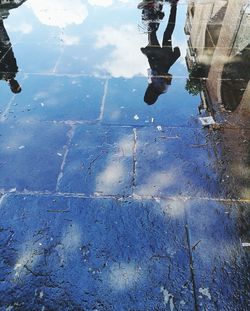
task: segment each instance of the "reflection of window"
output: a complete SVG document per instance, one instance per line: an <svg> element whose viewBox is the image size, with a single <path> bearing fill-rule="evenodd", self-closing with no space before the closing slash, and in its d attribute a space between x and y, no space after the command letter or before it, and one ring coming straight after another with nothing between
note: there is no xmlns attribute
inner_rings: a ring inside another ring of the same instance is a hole
<svg viewBox="0 0 250 311"><path fill-rule="evenodd" d="M191 9L190 10L192 18L193 16L194 18L195 8L194 4L193 2Z"/></svg>

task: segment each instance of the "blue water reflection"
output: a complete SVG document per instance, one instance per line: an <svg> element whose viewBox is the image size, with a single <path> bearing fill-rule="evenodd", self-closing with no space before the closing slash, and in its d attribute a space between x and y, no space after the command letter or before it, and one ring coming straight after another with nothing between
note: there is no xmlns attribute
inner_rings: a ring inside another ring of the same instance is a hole
<svg viewBox="0 0 250 311"><path fill-rule="evenodd" d="M0 254L0 310L90 310L94 311L199 310L249 310L249 234L250 168L249 127L237 121L249 120L250 85L249 80L249 33L250 21L249 0L153 0L140 2L133 0L0 0ZM157 100L153 102L145 101L145 90L155 82L160 84ZM159 48L171 13L168 36L163 48Z"/></svg>
<svg viewBox="0 0 250 311"><path fill-rule="evenodd" d="M1 108L6 112L4 118L8 118L32 120L64 120L87 121L98 120L101 108L104 123L114 123L131 125L151 123L155 119L159 122L166 125L189 125L189 118L196 113L197 99L186 92L185 87L185 78L187 74L184 57L185 49L185 35L183 31L183 17L187 5L179 5L175 31L172 38L174 46L179 45L181 52L181 57L171 66L172 83L167 94L163 95L158 101L159 107L148 109L143 102L144 93L148 85L147 70L149 66L147 59L141 52L141 48L148 44L147 34L142 31L141 25L141 11L137 9L137 3L133 1L108 1L104 2L94 1L83 2L78 0L74 6L66 2L42 4L32 0L25 3L16 10L11 10L8 19L4 20L13 48L19 71L18 75L25 78L21 95L16 98L10 106ZM47 107L43 97L39 107L36 102L41 93L48 97L53 104L53 111ZM158 30L158 37L162 36L166 25L164 20ZM104 90L103 85L107 79L109 80L108 89ZM81 80L80 86L77 91L75 80ZM170 6L166 3L166 14L170 13ZM126 113L122 116L125 110L130 110L128 118ZM140 115L140 120L134 120L135 115ZM113 118L117 113L122 115L118 118ZM57 84L61 84L61 89L56 88ZM17 28L16 20L20 21ZM103 79L100 85L99 78ZM88 95L93 92L89 99Z"/></svg>

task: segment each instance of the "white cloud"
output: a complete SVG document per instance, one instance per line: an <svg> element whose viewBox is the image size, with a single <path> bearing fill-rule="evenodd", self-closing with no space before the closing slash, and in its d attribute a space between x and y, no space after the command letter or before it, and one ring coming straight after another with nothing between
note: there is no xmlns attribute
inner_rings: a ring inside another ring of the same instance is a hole
<svg viewBox="0 0 250 311"><path fill-rule="evenodd" d="M31 8L36 16L42 24L53 26L61 27L62 28L72 24L80 24L87 18L88 14L87 5L83 4L81 0L43 0L44 1L38 0L30 0L26 5Z"/></svg>
<svg viewBox="0 0 250 311"><path fill-rule="evenodd" d="M130 163L127 159L132 157L133 153L133 145L134 147L133 135L125 135L117 142L115 150L110 156L107 161L107 164L103 171L102 170L96 178L96 193L99 194L109 195L114 194L121 193L122 190L124 190L124 187L128 182L131 183L130 179L129 169Z"/></svg>
<svg viewBox="0 0 250 311"><path fill-rule="evenodd" d="M134 3L136 7L138 3L138 2L133 0L119 0L119 2L126 3L131 3L131 1L133 5Z"/></svg>
<svg viewBox="0 0 250 311"><path fill-rule="evenodd" d="M80 38L76 36L72 36L64 34L61 34L60 38L63 43L68 46L74 45L78 45L80 42Z"/></svg>
<svg viewBox="0 0 250 311"><path fill-rule="evenodd" d="M186 60L185 60L187 48L186 41L183 41L177 40L174 36L173 41L173 47L177 46L178 47L179 47L181 54L181 55L178 61L183 65L186 67Z"/></svg>
<svg viewBox="0 0 250 311"><path fill-rule="evenodd" d="M9 25L8 24L7 29L13 32L19 32L23 34L27 34L31 33L33 29L32 25L26 22L20 22L20 23L13 25Z"/></svg>
<svg viewBox="0 0 250 311"><path fill-rule="evenodd" d="M126 263L120 262L122 263L116 263L111 266L110 273L108 280L109 284L113 289L113 290L120 291L128 289L136 285L136 283L137 283L144 278L144 272L141 267L133 263Z"/></svg>
<svg viewBox="0 0 250 311"><path fill-rule="evenodd" d="M97 34L96 48L102 48L108 46L113 46L114 48L109 57L104 63L98 67L104 69L110 74L114 77L123 77L130 78L136 75L146 75L146 68L148 67L147 60L143 54L141 53L140 48L146 45L144 35L140 34L136 26L134 25L122 25L119 29L112 27L106 27L99 31Z"/></svg>
<svg viewBox="0 0 250 311"><path fill-rule="evenodd" d="M100 6L105 7L109 6L113 4L113 1L111 0L88 0L88 3L91 5L96 6Z"/></svg>
<svg viewBox="0 0 250 311"><path fill-rule="evenodd" d="M91 5L96 6L107 7L117 3L130 4L134 6L136 9L137 3L135 0L88 0L88 3Z"/></svg>
<svg viewBox="0 0 250 311"><path fill-rule="evenodd" d="M121 190L121 186L124 179L124 176L126 176L126 169L122 162L120 164L119 159L113 158L107 166L104 171L103 171L97 176L96 183L96 191L97 193L101 193L105 195L115 194L120 192L119 191Z"/></svg>
<svg viewBox="0 0 250 311"><path fill-rule="evenodd" d="M147 196L153 196L160 195L169 188L174 186L178 183L178 179L184 181L184 177L181 170L181 167L172 167L168 170L156 171L152 174L148 176L144 183L137 187L137 193L138 195Z"/></svg>

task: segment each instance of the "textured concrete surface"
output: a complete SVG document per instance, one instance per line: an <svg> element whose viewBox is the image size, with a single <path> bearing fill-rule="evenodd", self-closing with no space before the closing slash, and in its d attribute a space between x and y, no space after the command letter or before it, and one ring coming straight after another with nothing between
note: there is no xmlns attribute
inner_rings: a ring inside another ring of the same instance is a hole
<svg viewBox="0 0 250 311"><path fill-rule="evenodd" d="M35 196L11 195L2 202L1 233L3 237L0 244L8 246L1 262L2 277L1 282L1 288L5 293L1 302L2 306L14 303L13 298L20 308L35 310L38 306L53 309L54 304L58 304L58 309L63 308L73 310L79 307L83 309L114 310L132 309L151 310L155 308L164 311L167 297L178 306L182 306L186 310L193 309L192 281L190 269L188 242L186 236L185 219L182 214L178 219L174 218L161 208L159 203L152 201L121 201L110 199L87 199L44 196L46 197ZM10 218L15 229L7 225Z"/></svg>
<svg viewBox="0 0 250 311"><path fill-rule="evenodd" d="M193 95L187 87L187 78L206 81L207 75L193 77L187 69L185 60L187 44L184 29L187 9L191 10L186 1L179 0L177 11L177 22L173 40L181 49L182 56L171 68L172 84L167 93L161 95L155 105L147 106L142 100L148 83L146 75L147 60L139 48L147 44L147 35L140 30L141 12L136 9L137 2L126 3L118 1L104 7L77 0L75 6L65 6L62 1L48 7L44 16L44 7L36 7L31 0L13 11L5 22L19 69L15 76L22 86L21 94L12 94L5 80L1 80L0 119L0 311L48 311L74 310L85 311L173 311L177 310L198 311L246 311L250 309L250 237L249 228L250 218L249 117L221 109L212 115L216 121L223 120L218 126L202 127L198 110L205 93ZM170 5L164 4L165 16L161 26L165 23ZM200 13L206 6L204 1L199 3ZM197 16L193 17L194 27L197 31ZM214 103L215 107L224 103Z"/></svg>

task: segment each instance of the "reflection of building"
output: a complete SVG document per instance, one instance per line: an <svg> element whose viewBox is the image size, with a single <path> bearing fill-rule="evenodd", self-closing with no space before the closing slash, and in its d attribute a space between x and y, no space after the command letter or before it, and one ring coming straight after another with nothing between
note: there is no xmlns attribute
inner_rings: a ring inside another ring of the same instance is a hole
<svg viewBox="0 0 250 311"><path fill-rule="evenodd" d="M185 32L189 37L188 41L187 62L190 72L196 66L202 66L206 67L206 74L205 95L206 99L212 103L214 109L217 110L216 103L222 103L227 110L238 111L248 111L250 114L250 69L250 55L250 7L249 0L212 0L207 3L196 3L196 1L190 1L188 8Z"/></svg>
<svg viewBox="0 0 250 311"><path fill-rule="evenodd" d="M188 49L186 59L190 75L189 81L194 90L193 82L198 84L202 99L207 105L210 111L215 114L216 121L226 121L223 127L223 131L218 131L216 135L218 139L214 147L218 161L218 168L221 172L221 181L226 192L231 197L250 199L250 155L249 132L244 128L248 128L250 121L250 12L250 0L210 0L201 4L196 1L190 1L188 8L185 31L188 36ZM234 113L227 113L228 109Z"/></svg>

